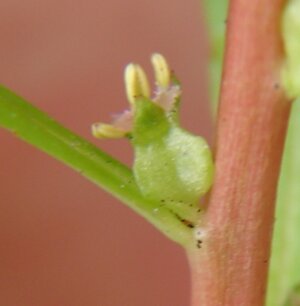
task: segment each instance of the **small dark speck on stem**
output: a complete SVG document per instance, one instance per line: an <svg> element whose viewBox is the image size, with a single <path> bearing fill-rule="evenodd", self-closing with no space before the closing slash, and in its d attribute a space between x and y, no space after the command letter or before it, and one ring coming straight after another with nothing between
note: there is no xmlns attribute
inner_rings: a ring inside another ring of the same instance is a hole
<svg viewBox="0 0 300 306"><path fill-rule="evenodd" d="M202 240L197 240L197 248L199 248L200 249L202 244Z"/></svg>
<svg viewBox="0 0 300 306"><path fill-rule="evenodd" d="M186 225L190 228L194 228L195 227L194 224L190 223L186 223Z"/></svg>

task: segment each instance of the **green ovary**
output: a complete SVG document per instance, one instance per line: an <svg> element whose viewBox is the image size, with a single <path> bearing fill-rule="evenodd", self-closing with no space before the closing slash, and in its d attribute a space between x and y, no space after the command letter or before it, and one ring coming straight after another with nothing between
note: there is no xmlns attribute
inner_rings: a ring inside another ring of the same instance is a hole
<svg viewBox="0 0 300 306"><path fill-rule="evenodd" d="M182 219L194 222L197 218L197 213L199 209L198 204L199 199L208 191L212 183L213 175L213 164L211 152L205 140L201 137L195 136L180 128L162 112L157 112L157 106L152 103L144 100L137 111L137 116L135 127L139 132L137 139L133 139L135 155L133 170L137 184L144 196L154 199L161 205L166 205L172 211ZM148 138L149 129L145 129L145 135L141 135L140 125L145 125L146 118L152 117L152 122L157 122L151 129L151 135L155 135L155 138ZM139 141L141 136L143 141ZM157 119L153 120L153 116Z"/></svg>

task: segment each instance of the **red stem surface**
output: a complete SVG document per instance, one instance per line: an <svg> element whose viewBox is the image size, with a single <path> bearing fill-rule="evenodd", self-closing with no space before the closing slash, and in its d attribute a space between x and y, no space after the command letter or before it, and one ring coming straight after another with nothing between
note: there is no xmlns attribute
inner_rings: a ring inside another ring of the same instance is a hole
<svg viewBox="0 0 300 306"><path fill-rule="evenodd" d="M216 139L216 169L215 180L202 226L204 234L201 249L194 248L189 251L193 285L192 306L260 306L264 304L272 229L274 218L274 207L278 177L290 108L290 104L280 85L280 70L284 55L281 42L280 19L284 0L231 0L228 23L227 44Z"/></svg>

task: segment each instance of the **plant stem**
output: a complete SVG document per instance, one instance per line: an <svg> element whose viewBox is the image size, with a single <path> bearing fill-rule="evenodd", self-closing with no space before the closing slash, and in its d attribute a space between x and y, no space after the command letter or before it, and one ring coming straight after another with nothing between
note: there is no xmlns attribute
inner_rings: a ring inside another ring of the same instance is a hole
<svg viewBox="0 0 300 306"><path fill-rule="evenodd" d="M36 108L4 87L0 86L0 126L12 131L17 136L40 149L69 166L88 179L120 199L135 211L144 217L167 236L171 239L181 244L185 244L191 240L191 229L182 223L170 210L156 202L151 201L143 196L136 185L133 175L130 169L85 140L65 128L47 115Z"/></svg>
<svg viewBox="0 0 300 306"><path fill-rule="evenodd" d="M290 104L280 85L280 71L283 54L280 33L280 15L284 0L233 0L230 2L224 72L223 76L216 142L216 175L205 215L201 225L204 234L201 250L192 245L188 251L192 273L192 306L263 306L265 298L266 283L274 214L274 206L277 183L290 108Z"/></svg>

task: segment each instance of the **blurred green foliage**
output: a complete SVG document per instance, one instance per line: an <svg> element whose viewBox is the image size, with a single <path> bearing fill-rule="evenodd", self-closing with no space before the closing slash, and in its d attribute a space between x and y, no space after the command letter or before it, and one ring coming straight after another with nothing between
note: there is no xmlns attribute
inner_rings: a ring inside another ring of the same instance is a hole
<svg viewBox="0 0 300 306"><path fill-rule="evenodd" d="M224 52L225 40L225 32L226 30L227 18L228 0L202 0L203 4L204 13L204 17L206 21L210 51L209 72L209 84L212 106L214 112L215 114L219 98L222 68L223 56Z"/></svg>

